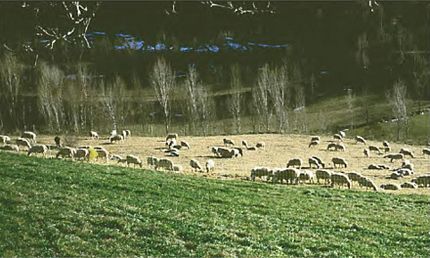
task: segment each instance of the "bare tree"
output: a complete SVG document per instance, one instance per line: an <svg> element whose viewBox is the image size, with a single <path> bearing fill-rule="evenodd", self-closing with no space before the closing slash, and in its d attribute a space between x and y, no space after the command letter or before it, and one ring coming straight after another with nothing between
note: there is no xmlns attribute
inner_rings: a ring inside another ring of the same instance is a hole
<svg viewBox="0 0 430 258"><path fill-rule="evenodd" d="M0 98L2 105L2 109L7 111L3 115L10 118L5 120L10 121L15 124L15 129L20 123L20 117L19 113L20 107L20 93L22 85L22 80L24 69L23 65L21 65L15 55L7 51L0 61Z"/></svg>
<svg viewBox="0 0 430 258"><path fill-rule="evenodd" d="M154 65L152 73L150 77L151 84L155 92L158 101L162 107L164 114L165 129L167 134L169 131L169 127L171 118L170 109L170 95L175 85L175 76L174 72L170 66L164 58L159 58Z"/></svg>
<svg viewBox="0 0 430 258"><path fill-rule="evenodd" d="M285 65L278 68L276 68L270 71L268 92L271 98L271 102L277 118L278 120L278 128L279 132L283 133L288 128L287 97L287 92L290 85L290 81L289 81L287 68Z"/></svg>
<svg viewBox="0 0 430 258"><path fill-rule="evenodd" d="M39 109L47 121L51 130L54 129L60 131L64 121L63 93L64 78L64 73L56 66L51 66L44 62L40 62L38 66L37 91Z"/></svg>
<svg viewBox="0 0 430 258"><path fill-rule="evenodd" d="M241 114L242 94L241 96L242 84L241 79L240 70L239 66L236 64L231 67L231 94L227 100L228 101L227 105L229 110L233 117L234 122L236 131L236 133L240 133L241 129Z"/></svg>
<svg viewBox="0 0 430 258"><path fill-rule="evenodd" d="M300 130L302 132L307 132L308 128L307 127L307 119L306 106L306 102L304 86L302 84L298 84L296 85L295 94L295 107L294 111L296 118L296 128Z"/></svg>
<svg viewBox="0 0 430 258"><path fill-rule="evenodd" d="M269 107L268 90L271 80L270 68L268 64L265 64L260 70L257 80L257 87L254 88L252 92L254 107L259 118L260 122L259 124L264 123L266 131L269 131L271 114L270 115Z"/></svg>
<svg viewBox="0 0 430 258"><path fill-rule="evenodd" d="M394 83L392 90L388 92L387 93L386 95L392 107L392 111L397 123L397 140L400 140L400 132L403 125L407 123L407 117L406 96L407 90L406 86L403 81L399 80Z"/></svg>
<svg viewBox="0 0 430 258"><path fill-rule="evenodd" d="M353 130L354 126L354 119L353 104L354 100L353 91L351 88L348 88L347 91L346 99L347 107L350 119L350 130Z"/></svg>

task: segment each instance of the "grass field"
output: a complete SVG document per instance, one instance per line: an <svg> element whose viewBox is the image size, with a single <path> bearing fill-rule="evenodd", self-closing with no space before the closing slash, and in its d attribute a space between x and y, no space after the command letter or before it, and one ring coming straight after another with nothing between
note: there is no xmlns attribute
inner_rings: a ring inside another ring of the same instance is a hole
<svg viewBox="0 0 430 258"><path fill-rule="evenodd" d="M36 158L1 152L0 157L0 251L1 257L18 256L197 256L307 256L330 257L342 256L371 257L427 257L430 252L429 197L424 195L403 195L301 186L285 186L238 180L220 180L184 175L49 159Z"/></svg>

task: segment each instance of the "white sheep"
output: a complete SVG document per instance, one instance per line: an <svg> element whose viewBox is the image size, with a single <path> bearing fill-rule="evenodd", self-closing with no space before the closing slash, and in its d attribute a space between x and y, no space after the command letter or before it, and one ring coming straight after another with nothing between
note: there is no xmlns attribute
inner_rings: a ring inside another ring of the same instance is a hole
<svg viewBox="0 0 430 258"><path fill-rule="evenodd" d="M308 147L308 148L312 148L311 147L319 145L320 142L318 140L314 140L312 141L311 141Z"/></svg>
<svg viewBox="0 0 430 258"><path fill-rule="evenodd" d="M411 182L405 182L399 186L402 188L406 188L417 189L418 187L419 186L415 183Z"/></svg>
<svg viewBox="0 0 430 258"><path fill-rule="evenodd" d="M123 156L116 154L114 154L110 156L110 160L115 161L117 161L117 163L126 163L126 159L122 157Z"/></svg>
<svg viewBox="0 0 430 258"><path fill-rule="evenodd" d="M22 146L27 148L28 149L32 148L31 147L30 141L26 138L17 138L16 143L18 146Z"/></svg>
<svg viewBox="0 0 430 258"><path fill-rule="evenodd" d="M321 179L325 181L326 184L330 183L331 177L331 172L327 170L316 170L315 175L316 173L317 182L319 185L319 180Z"/></svg>
<svg viewBox="0 0 430 258"><path fill-rule="evenodd" d="M358 182L359 186L364 187L366 187L366 189L371 188L375 191L378 191L378 188L376 184L370 179L366 177L361 176L363 177L359 178Z"/></svg>
<svg viewBox="0 0 430 258"><path fill-rule="evenodd" d="M313 172L312 171L304 170L302 172L301 170L298 178L299 182L303 183L307 182L312 183L314 183L314 177L315 177Z"/></svg>
<svg viewBox="0 0 430 258"><path fill-rule="evenodd" d="M43 155L45 158L48 151L48 147L45 145L41 144L39 145L35 145L31 147L28 151L27 155L29 156L33 153L39 153Z"/></svg>
<svg viewBox="0 0 430 258"><path fill-rule="evenodd" d="M405 156L411 156L409 157L414 158L414 156L413 152L406 148L401 148L400 152L399 153L403 154Z"/></svg>
<svg viewBox="0 0 430 258"><path fill-rule="evenodd" d="M187 147L185 148L190 149L190 144L188 142L184 141L180 141L180 145L183 147Z"/></svg>
<svg viewBox="0 0 430 258"><path fill-rule="evenodd" d="M400 153L390 153L392 154L388 154L382 157L385 158L389 158L391 163L392 162L394 161L392 160L403 160L404 158L404 154Z"/></svg>
<svg viewBox="0 0 430 258"><path fill-rule="evenodd" d="M211 159L207 160L205 165L207 173L209 173L209 172L214 170L215 166L215 162Z"/></svg>
<svg viewBox="0 0 430 258"><path fill-rule="evenodd" d="M267 179L268 181L270 176L271 178L273 171L268 169L269 168L263 167L253 167L255 168L251 169L251 174L250 176L251 180L255 181L256 177L263 178L261 177L266 177L266 181Z"/></svg>
<svg viewBox="0 0 430 258"><path fill-rule="evenodd" d="M239 155L243 157L243 149L240 147L233 147L233 149L237 150L239 153Z"/></svg>
<svg viewBox="0 0 430 258"><path fill-rule="evenodd" d="M430 148L424 148L422 151L423 156L428 155L426 156L430 156Z"/></svg>
<svg viewBox="0 0 430 258"><path fill-rule="evenodd" d="M235 145L233 141L229 139L225 138L223 140L223 144L226 146L231 145L229 146L234 146Z"/></svg>
<svg viewBox="0 0 430 258"><path fill-rule="evenodd" d="M334 187L334 185L340 185L338 186L348 185L346 186L350 189L352 184L351 180L344 174L340 173L332 173L331 176L331 187Z"/></svg>
<svg viewBox="0 0 430 258"><path fill-rule="evenodd" d="M363 151L363 153L366 157L370 157L370 153L369 149L365 148Z"/></svg>
<svg viewBox="0 0 430 258"><path fill-rule="evenodd" d="M256 147L257 148L265 148L266 145L265 142L257 142Z"/></svg>
<svg viewBox="0 0 430 258"><path fill-rule="evenodd" d="M148 166L155 166L153 167L157 166L158 160L159 159L153 156L149 156L151 157L147 157L147 162Z"/></svg>
<svg viewBox="0 0 430 258"><path fill-rule="evenodd" d="M386 190L400 190L400 186L398 184L390 183L386 183L388 184L383 184L379 187Z"/></svg>
<svg viewBox="0 0 430 258"><path fill-rule="evenodd" d="M0 135L0 143L6 144L10 142L11 140L9 136L4 135Z"/></svg>
<svg viewBox="0 0 430 258"><path fill-rule="evenodd" d="M192 169L192 170L199 171L203 171L203 170L200 164L197 160L193 159L190 160L190 165Z"/></svg>
<svg viewBox="0 0 430 258"><path fill-rule="evenodd" d="M80 159L89 161L89 149L83 148L78 148L75 153L74 156L76 159L80 160Z"/></svg>
<svg viewBox="0 0 430 258"><path fill-rule="evenodd" d="M301 159L299 158L292 158L294 159L290 159L287 164L287 168L291 167L289 166L298 167L299 169L301 168L303 163Z"/></svg>
<svg viewBox="0 0 430 258"><path fill-rule="evenodd" d="M169 133L166 137L165 142L167 142L172 139L173 139L177 140L178 138L178 134L176 133Z"/></svg>
<svg viewBox="0 0 430 258"><path fill-rule="evenodd" d="M333 156L332 160L334 168L336 168L336 165L339 165L339 167L343 167L342 166L346 168L347 168L348 165L345 159L344 158L334 157Z"/></svg>
<svg viewBox="0 0 430 258"><path fill-rule="evenodd" d="M320 162L319 164L318 160L315 159L311 157L311 158L308 159L309 166L311 169L313 164L318 170L320 167Z"/></svg>
<svg viewBox="0 0 430 258"><path fill-rule="evenodd" d="M109 137L109 138L110 143L119 142L117 141L122 142L124 141L124 139L123 135L116 134L118 135L113 135Z"/></svg>
<svg viewBox="0 0 430 258"><path fill-rule="evenodd" d="M162 168L169 171L173 171L173 166L174 166L172 161L167 159L159 159L155 167L156 171L157 170L160 168Z"/></svg>
<svg viewBox="0 0 430 258"><path fill-rule="evenodd" d="M272 182L275 183L280 180L282 184L283 180L286 180L287 184L289 183L292 184L298 184L298 179L300 172L300 171L294 168L285 168L287 169L283 169L275 170L273 175Z"/></svg>
<svg viewBox="0 0 430 258"><path fill-rule="evenodd" d="M346 136L346 135L345 131L342 130L337 133L343 138L347 137Z"/></svg>
<svg viewBox="0 0 430 258"><path fill-rule="evenodd" d="M98 146L93 148L97 152L98 156L97 154L97 159L100 158L104 158L106 162L108 161L109 157L109 150L108 152L105 148Z"/></svg>
<svg viewBox="0 0 430 258"><path fill-rule="evenodd" d="M95 131L91 131L90 130L89 135L91 138L91 139L95 140L93 139L99 139L99 134Z"/></svg>
<svg viewBox="0 0 430 258"><path fill-rule="evenodd" d="M75 153L76 153L76 149L71 147L61 147L56 155L56 158L59 158L60 156L65 158L67 157L73 159L74 159Z"/></svg>
<svg viewBox="0 0 430 258"><path fill-rule="evenodd" d="M346 150L346 146L344 144L340 143L336 144L336 148L335 146L336 151L340 150L341 151L345 151Z"/></svg>
<svg viewBox="0 0 430 258"><path fill-rule="evenodd" d="M423 175L421 176L420 176L416 178L411 180L411 182L416 183L420 188L420 186L425 187L430 187L430 175Z"/></svg>
<svg viewBox="0 0 430 258"><path fill-rule="evenodd" d="M21 134L21 138L25 138L30 140L32 143L36 143L36 134L34 132L28 131L24 131L22 135Z"/></svg>
<svg viewBox="0 0 430 258"><path fill-rule="evenodd" d="M364 138L360 136L356 136L355 139L356 140L356 144L361 143L362 143L366 145L367 144L365 139Z"/></svg>
<svg viewBox="0 0 430 258"><path fill-rule="evenodd" d="M320 166L323 168L325 168L325 164L322 160L322 159L316 156L314 156L310 157L318 161Z"/></svg>
<svg viewBox="0 0 430 258"><path fill-rule="evenodd" d="M1 151L2 150L9 151L14 151L19 152L19 146L15 144L6 144L8 145L0 146Z"/></svg>
<svg viewBox="0 0 430 258"><path fill-rule="evenodd" d="M140 158L134 155L127 155L126 158L126 163L128 167L131 164L133 164L135 168L136 165L139 165L142 169L142 162Z"/></svg>

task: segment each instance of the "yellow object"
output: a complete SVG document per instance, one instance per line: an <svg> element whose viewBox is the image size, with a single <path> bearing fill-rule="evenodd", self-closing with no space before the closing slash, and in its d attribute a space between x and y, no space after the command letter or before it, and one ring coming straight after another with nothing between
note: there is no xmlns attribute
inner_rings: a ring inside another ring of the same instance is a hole
<svg viewBox="0 0 430 258"><path fill-rule="evenodd" d="M92 147L89 147L89 161L95 160L98 156L98 154L96 150Z"/></svg>

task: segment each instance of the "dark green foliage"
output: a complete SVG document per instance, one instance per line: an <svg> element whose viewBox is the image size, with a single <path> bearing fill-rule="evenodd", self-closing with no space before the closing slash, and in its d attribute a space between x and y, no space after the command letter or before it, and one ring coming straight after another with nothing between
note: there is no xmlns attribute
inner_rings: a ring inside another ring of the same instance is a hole
<svg viewBox="0 0 430 258"><path fill-rule="evenodd" d="M4 153L0 153L0 256L7 256L183 256L307 256L330 257L338 256L375 257L427 257L430 250L428 215L430 201L428 196L412 195L398 195L307 187L282 186L244 181L225 181L141 170L43 159Z"/></svg>

